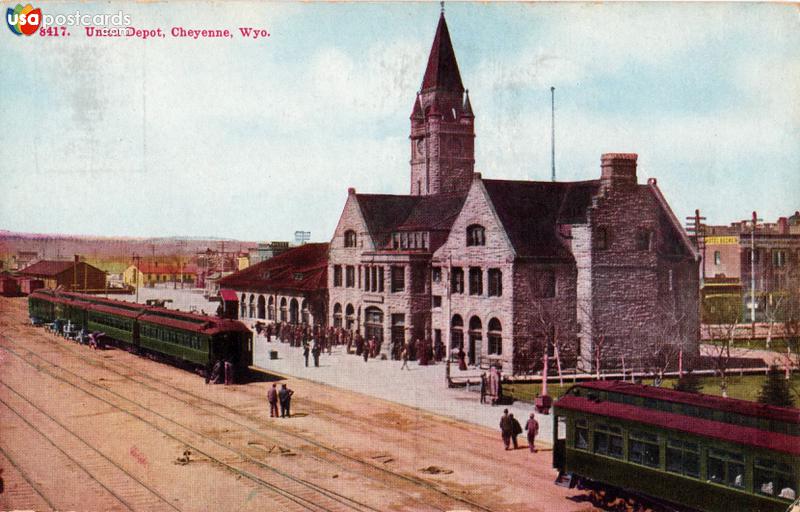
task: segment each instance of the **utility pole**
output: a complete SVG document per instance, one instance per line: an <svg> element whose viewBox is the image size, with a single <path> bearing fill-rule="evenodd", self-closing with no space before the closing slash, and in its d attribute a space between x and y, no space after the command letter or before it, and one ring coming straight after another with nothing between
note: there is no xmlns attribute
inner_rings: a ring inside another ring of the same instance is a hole
<svg viewBox="0 0 800 512"><path fill-rule="evenodd" d="M132 257L132 260L135 266L134 271L134 282L136 293L136 303L138 303L139 294L138 294L140 278L140 268L139 270L141 258L138 254L134 253Z"/></svg>
<svg viewBox="0 0 800 512"><path fill-rule="evenodd" d="M554 92L555 88L551 85L551 181L556 182L556 176L554 154L554 139L555 135L554 126Z"/></svg>
<svg viewBox="0 0 800 512"><path fill-rule="evenodd" d="M755 336L755 315L756 303L755 274L755 234L758 222L762 219L757 218L757 212L753 211L752 216L750 258L750 302L752 335Z"/></svg>
<svg viewBox="0 0 800 512"><path fill-rule="evenodd" d="M687 222L685 227L690 236L694 238L695 247L701 252L702 261L701 268L701 287L704 282L706 275L705 267L706 257L705 230L705 226L703 222L707 218L700 215L700 210L696 208L694 216L686 217Z"/></svg>

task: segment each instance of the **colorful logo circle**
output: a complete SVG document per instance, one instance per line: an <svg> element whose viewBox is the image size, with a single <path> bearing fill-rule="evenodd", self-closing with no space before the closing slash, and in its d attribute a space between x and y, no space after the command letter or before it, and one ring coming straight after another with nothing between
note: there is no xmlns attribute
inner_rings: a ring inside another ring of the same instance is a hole
<svg viewBox="0 0 800 512"><path fill-rule="evenodd" d="M7 23L11 31L16 35L24 35L29 36L37 31L41 25L42 21L42 16L41 9L35 8L28 4L23 7L20 3L13 9L7 8Z"/></svg>

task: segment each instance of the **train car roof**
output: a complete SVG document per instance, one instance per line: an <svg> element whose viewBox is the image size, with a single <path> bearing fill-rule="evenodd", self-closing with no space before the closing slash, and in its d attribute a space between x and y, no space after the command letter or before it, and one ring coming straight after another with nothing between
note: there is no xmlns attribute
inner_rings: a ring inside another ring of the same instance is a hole
<svg viewBox="0 0 800 512"><path fill-rule="evenodd" d="M141 311L115 307L105 304L87 304L87 310L111 314L135 319L141 315Z"/></svg>
<svg viewBox="0 0 800 512"><path fill-rule="evenodd" d="M209 335L232 331L237 332L251 332L242 322L218 319L213 317L197 316L191 321L154 314L151 312L144 312L146 313L139 317L139 321L195 332L202 334Z"/></svg>
<svg viewBox="0 0 800 512"><path fill-rule="evenodd" d="M620 382L621 381L593 381L576 384L577 387L638 396L659 400L686 404L750 416L800 424L800 409L772 406L749 401L695 393L689 393L665 388Z"/></svg>
<svg viewBox="0 0 800 512"><path fill-rule="evenodd" d="M598 401L579 396L565 395L556 402L555 407L581 412L655 426L668 430L680 431L702 437L713 438L738 444L763 448L800 457L800 444L795 436L748 427L687 416L604 400Z"/></svg>

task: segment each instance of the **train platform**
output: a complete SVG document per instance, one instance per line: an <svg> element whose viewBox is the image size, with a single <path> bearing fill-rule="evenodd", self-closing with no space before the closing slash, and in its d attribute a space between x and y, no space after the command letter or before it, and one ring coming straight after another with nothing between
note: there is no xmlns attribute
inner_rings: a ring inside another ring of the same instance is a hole
<svg viewBox="0 0 800 512"><path fill-rule="evenodd" d="M523 427L534 407L530 403L516 402L510 406L495 406L480 403L478 384L474 384L468 388L448 388L445 382L446 365L442 363L423 367L410 360L407 369L401 369L402 361L371 359L367 362L354 354L345 354L345 346L335 346L330 355L326 352L321 355L319 367L313 367L313 358L309 356L309 367L305 367L302 349L274 340L268 343L264 336L254 336L254 366L263 370L289 379L300 378L356 392L411 407L416 409L497 430L500 445L499 421L504 409L508 407ZM552 416L536 413L540 428L536 446L549 447L552 442ZM455 366L451 366L451 375L460 379L468 378L477 383L481 372L477 370L459 371ZM524 432L519 438L520 446L527 446ZM274 350L277 354L277 359L272 359L270 354Z"/></svg>

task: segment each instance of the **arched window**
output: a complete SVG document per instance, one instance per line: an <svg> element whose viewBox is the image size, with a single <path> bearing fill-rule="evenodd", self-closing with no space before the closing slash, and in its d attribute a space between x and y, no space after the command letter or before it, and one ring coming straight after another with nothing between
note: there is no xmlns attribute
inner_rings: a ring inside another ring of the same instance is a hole
<svg viewBox="0 0 800 512"><path fill-rule="evenodd" d="M502 355L502 329L501 324L497 318L493 318L489 321L488 328L488 354L493 355Z"/></svg>
<svg viewBox="0 0 800 512"><path fill-rule="evenodd" d="M467 246L485 246L485 229L482 225L474 224L467 227Z"/></svg>
<svg viewBox="0 0 800 512"><path fill-rule="evenodd" d="M351 230L347 230L344 234L344 246L347 247L353 247L353 248L357 246L357 236L355 231Z"/></svg>
<svg viewBox="0 0 800 512"><path fill-rule="evenodd" d="M281 299L280 304L280 321L282 322L286 322L287 320L287 302L285 297Z"/></svg>
<svg viewBox="0 0 800 512"><path fill-rule="evenodd" d="M240 301L240 317L243 318L246 316L247 310L247 306L246 302L247 298L246 294L242 294Z"/></svg>
<svg viewBox="0 0 800 512"><path fill-rule="evenodd" d="M457 314L452 317L451 324L451 353L456 354L463 345L463 318Z"/></svg>
<svg viewBox="0 0 800 512"><path fill-rule="evenodd" d="M304 299L301 304L301 320L303 324L309 325L310 323L310 313L307 300Z"/></svg>
<svg viewBox="0 0 800 512"><path fill-rule="evenodd" d="M333 323L334 327L342 327L342 308L341 304L337 303L333 307Z"/></svg>
<svg viewBox="0 0 800 512"><path fill-rule="evenodd" d="M255 317L255 297L252 293L249 298L249 305L248 303L249 308L249 312L248 316L251 318Z"/></svg>
<svg viewBox="0 0 800 512"><path fill-rule="evenodd" d="M266 305L265 299L263 295L259 295L257 305L257 315L259 319L265 319L265 303Z"/></svg>
<svg viewBox="0 0 800 512"><path fill-rule="evenodd" d="M275 319L275 300L273 296L270 296L268 302L268 319L274 321Z"/></svg>
<svg viewBox="0 0 800 512"><path fill-rule="evenodd" d="M721 263L721 252L719 251L715 251L714 254L714 264L716 265L720 265Z"/></svg>
<svg viewBox="0 0 800 512"><path fill-rule="evenodd" d="M299 320L299 305L297 300L293 298L290 303L289 309L290 317L290 324L297 324Z"/></svg>
<svg viewBox="0 0 800 512"><path fill-rule="evenodd" d="M474 316L470 318L469 325L469 344L467 351L468 364L472 365L476 365L480 364L482 335L482 323L479 317Z"/></svg>
<svg viewBox="0 0 800 512"><path fill-rule="evenodd" d="M354 308L351 303L346 305L345 312L346 329L351 330L354 328L355 322L355 315Z"/></svg>

